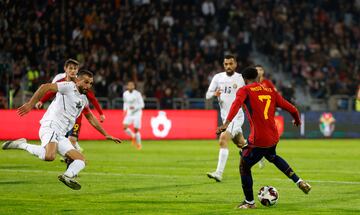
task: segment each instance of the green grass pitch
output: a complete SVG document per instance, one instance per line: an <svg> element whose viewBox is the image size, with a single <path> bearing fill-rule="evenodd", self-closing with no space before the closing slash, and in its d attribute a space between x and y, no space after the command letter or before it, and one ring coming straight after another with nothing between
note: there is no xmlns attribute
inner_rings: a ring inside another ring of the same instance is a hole
<svg viewBox="0 0 360 215"><path fill-rule="evenodd" d="M17 150L0 151L0 214L288 214L360 214L360 140L356 140L282 140L278 146L277 153L287 160L299 176L309 181L313 188L309 195L303 194L296 186L271 164L267 162L264 169L260 169L257 165L253 167L254 188L256 192L262 185L272 185L279 190L279 203L272 207L264 207L256 200L258 208L253 210L235 210L234 208L243 198L238 168L239 158L237 149L231 144L229 158L222 183L218 183L207 178L206 172L215 170L218 156L217 140L199 141L144 141L144 150L138 151L127 142L117 145L109 141L80 141L89 164L80 175L81 190L75 192L58 181L57 176L64 171L65 165L58 160L51 162L41 161L25 152Z"/></svg>

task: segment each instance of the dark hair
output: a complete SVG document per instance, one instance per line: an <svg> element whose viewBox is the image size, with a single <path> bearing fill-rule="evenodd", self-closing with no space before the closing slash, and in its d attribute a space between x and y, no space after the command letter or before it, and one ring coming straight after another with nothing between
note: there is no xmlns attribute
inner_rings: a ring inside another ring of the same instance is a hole
<svg viewBox="0 0 360 215"><path fill-rule="evenodd" d="M85 75L91 78L93 78L93 73L90 71L86 69L81 69L78 73L78 77L84 76Z"/></svg>
<svg viewBox="0 0 360 215"><path fill-rule="evenodd" d="M71 59L66 60L64 66L66 67L71 64L78 66L79 66L80 63L76 60L69 58Z"/></svg>
<svg viewBox="0 0 360 215"><path fill-rule="evenodd" d="M234 59L235 62L236 60L236 56L231 54L228 54L224 56L224 59Z"/></svg>
<svg viewBox="0 0 360 215"><path fill-rule="evenodd" d="M242 71L241 73L244 79L249 80L253 80L257 78L258 74L257 69L255 67L251 66L249 67L248 67L243 70Z"/></svg>
<svg viewBox="0 0 360 215"><path fill-rule="evenodd" d="M258 67L265 69L264 68L262 65L258 64L257 64L254 66L255 68Z"/></svg>

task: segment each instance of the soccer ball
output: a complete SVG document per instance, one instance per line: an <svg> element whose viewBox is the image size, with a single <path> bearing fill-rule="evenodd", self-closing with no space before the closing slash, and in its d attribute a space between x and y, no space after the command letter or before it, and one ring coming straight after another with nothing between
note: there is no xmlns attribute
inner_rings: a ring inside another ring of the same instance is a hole
<svg viewBox="0 0 360 215"><path fill-rule="evenodd" d="M262 205L267 206L271 206L276 204L278 200L279 196L278 192L274 187L270 186L265 186L260 189L258 194L258 198Z"/></svg>

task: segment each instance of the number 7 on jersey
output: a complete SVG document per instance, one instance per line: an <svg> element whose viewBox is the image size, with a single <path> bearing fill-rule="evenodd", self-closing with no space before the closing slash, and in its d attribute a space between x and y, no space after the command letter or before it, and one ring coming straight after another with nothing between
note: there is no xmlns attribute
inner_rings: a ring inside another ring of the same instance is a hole
<svg viewBox="0 0 360 215"><path fill-rule="evenodd" d="M271 100L271 96L269 95L259 95L258 98L262 103L265 99L266 101L266 102L264 110L264 117L267 121L268 117L268 111L270 106Z"/></svg>

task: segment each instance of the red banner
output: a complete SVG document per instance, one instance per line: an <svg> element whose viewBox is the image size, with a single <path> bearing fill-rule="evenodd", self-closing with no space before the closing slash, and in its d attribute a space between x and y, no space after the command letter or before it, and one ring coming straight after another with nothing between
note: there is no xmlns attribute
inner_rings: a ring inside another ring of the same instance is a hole
<svg viewBox="0 0 360 215"><path fill-rule="evenodd" d="M216 138L215 132L217 125L217 112L214 110L167 110L163 111L157 110L144 110L143 112L141 134L143 139L212 139ZM45 111L43 110L34 110L25 116L23 117L18 116L15 110L0 110L0 139L5 140L17 139L22 137L33 140L39 140L38 131L40 126L39 122ZM123 111L119 110L104 110L104 114L106 115L106 120L102 125L108 133L121 139L128 139L128 136L124 133L122 124L123 118ZM104 137L91 126L87 121L85 117L83 117L82 125L79 138L83 140L91 140L104 139Z"/></svg>

